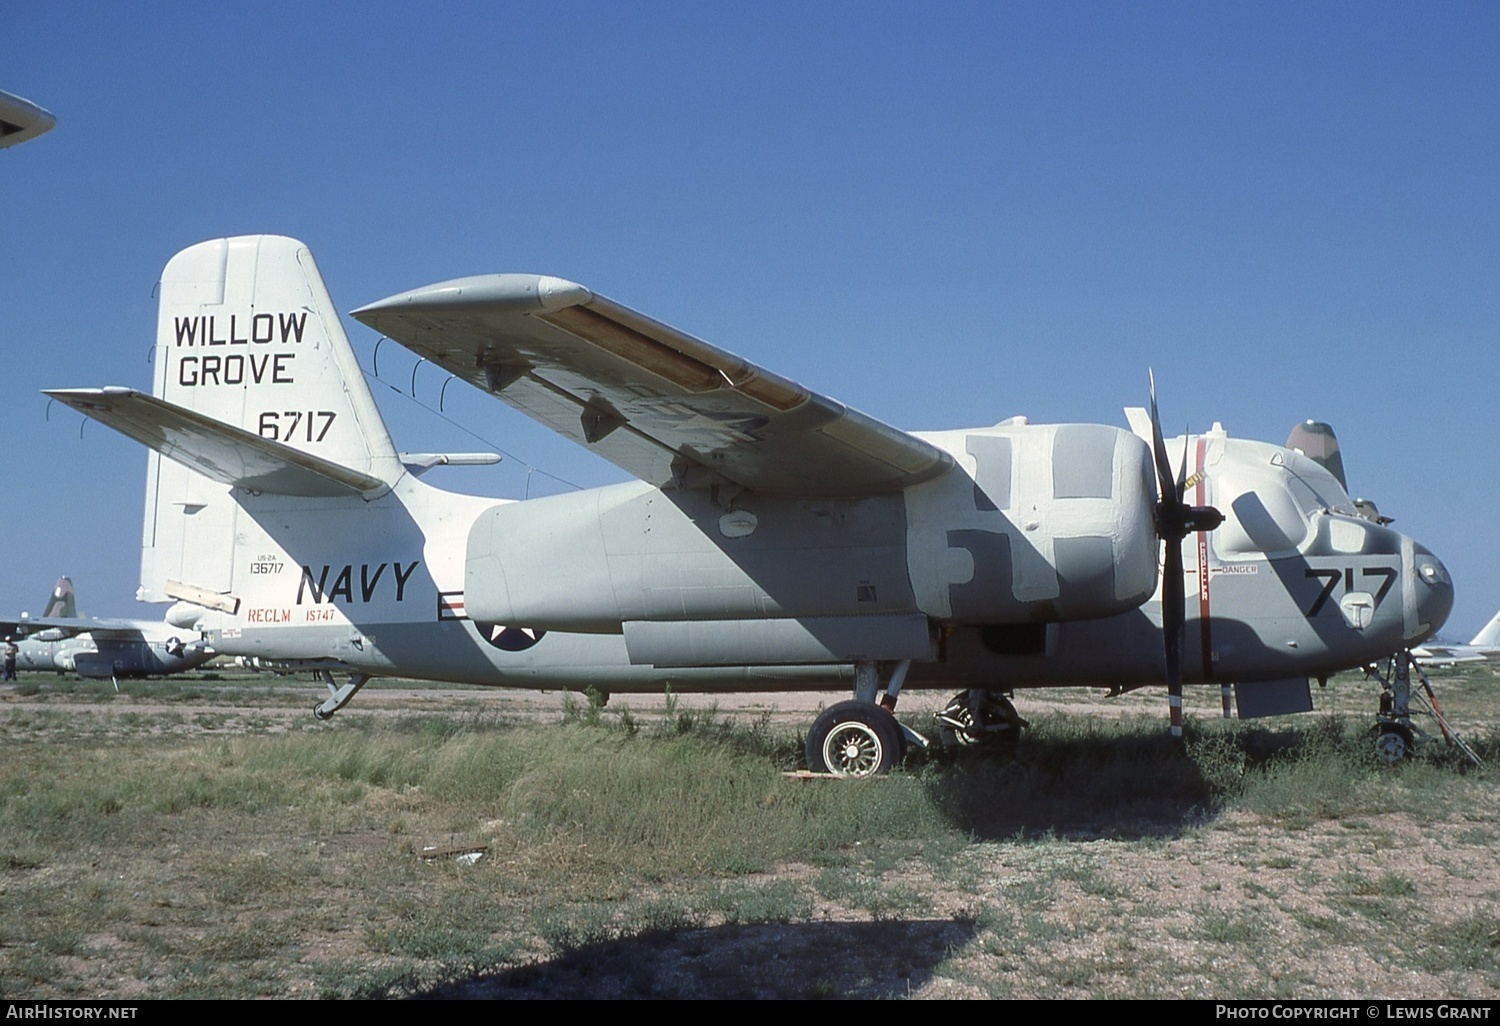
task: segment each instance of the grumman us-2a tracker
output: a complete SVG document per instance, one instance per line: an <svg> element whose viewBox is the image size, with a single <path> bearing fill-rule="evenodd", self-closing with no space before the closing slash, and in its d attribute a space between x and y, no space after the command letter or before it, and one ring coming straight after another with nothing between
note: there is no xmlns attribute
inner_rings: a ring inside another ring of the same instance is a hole
<svg viewBox="0 0 1500 1026"><path fill-rule="evenodd" d="M254 236L206 241L174 256L162 276L152 395L121 387L49 391L49 395L149 446L140 600L177 603L168 619L197 629L216 652L350 674L314 711L331 716L372 676L388 675L495 686L637 692L821 690L852 685L853 697L824 710L807 733L808 767L850 776L884 772L921 736L892 715L903 687L959 690L939 720L951 740L974 743L1014 734L1021 722L1006 695L1031 686L1167 687L1173 733L1180 733L1182 684L1228 682L1275 705L1288 684L1372 663L1432 636L1449 613L1454 592L1445 566L1424 546L1359 512L1336 476L1295 449L1227 437L1222 429L1165 441L1155 411L1128 411L1133 431L1097 424L1033 424L1017 417L986 428L904 432L568 281L553 277L496 273L408 291L353 311L357 320L630 472L637 481L516 502L453 494L426 484L425 469L477 456L399 453L393 446L308 248L286 237Z"/></svg>

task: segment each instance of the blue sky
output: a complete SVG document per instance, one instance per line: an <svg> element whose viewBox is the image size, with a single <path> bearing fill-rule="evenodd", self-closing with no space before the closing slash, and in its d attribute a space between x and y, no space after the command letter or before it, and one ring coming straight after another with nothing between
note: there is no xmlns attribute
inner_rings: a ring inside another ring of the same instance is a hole
<svg viewBox="0 0 1500 1026"><path fill-rule="evenodd" d="M1500 605L1497 453L1500 425L1500 7L1490 3L916 3L141 4L2 1L0 84L58 115L52 134L0 154L0 354L6 366L0 424L11 447L4 491L0 610L38 609L57 574L71 574L91 614L159 615L135 602L145 455L140 447L45 401L40 388L116 384L148 388L156 277L173 252L205 238L260 231L292 235L309 243L341 310L445 278L506 270L569 277L905 429L986 425L1017 413L1042 421L1124 422L1121 407L1145 403L1147 367L1155 367L1168 434L1221 422L1233 434L1277 442L1308 416L1335 424L1352 484L1450 565L1459 597L1446 634L1466 640ZM495 401L457 385L444 398L449 424L407 398L414 360L387 342L375 393L403 450L502 448L510 457L499 468L435 471L429 481L509 497L561 488L529 466L584 486L619 480L621 473ZM416 373L416 400L435 407L444 375L429 366ZM362 364L371 370L375 334L345 319Z"/></svg>

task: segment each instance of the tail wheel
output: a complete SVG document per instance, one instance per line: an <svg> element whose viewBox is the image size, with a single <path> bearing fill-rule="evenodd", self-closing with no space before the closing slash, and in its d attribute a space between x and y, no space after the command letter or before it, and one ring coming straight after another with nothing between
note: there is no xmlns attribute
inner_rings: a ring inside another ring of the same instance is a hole
<svg viewBox="0 0 1500 1026"><path fill-rule="evenodd" d="M852 700L835 704L823 712L814 722L807 736L805 751L809 770L847 777L866 777L887 773L903 755L903 740L900 727L891 713L877 705Z"/></svg>

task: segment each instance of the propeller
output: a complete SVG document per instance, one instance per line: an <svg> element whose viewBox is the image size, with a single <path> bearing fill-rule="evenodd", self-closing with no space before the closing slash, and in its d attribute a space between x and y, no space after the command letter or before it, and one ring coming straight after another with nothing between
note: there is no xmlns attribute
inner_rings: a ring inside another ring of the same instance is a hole
<svg viewBox="0 0 1500 1026"><path fill-rule="evenodd" d="M1224 521L1223 514L1212 506L1191 506L1184 501L1189 440L1184 437L1184 452L1174 481L1159 418L1153 371L1150 375L1150 414L1153 438L1153 454L1159 493L1155 514L1157 533L1165 543L1162 596L1162 621L1172 737L1182 737L1182 659L1185 607L1184 569L1181 544L1189 533L1214 530Z"/></svg>

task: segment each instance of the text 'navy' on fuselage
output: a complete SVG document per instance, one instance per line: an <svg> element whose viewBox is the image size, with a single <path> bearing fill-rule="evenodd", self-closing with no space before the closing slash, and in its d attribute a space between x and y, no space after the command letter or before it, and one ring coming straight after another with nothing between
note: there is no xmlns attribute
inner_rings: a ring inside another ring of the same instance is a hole
<svg viewBox="0 0 1500 1026"><path fill-rule="evenodd" d="M315 579L311 566L303 565L296 598L296 605L303 605L305 595L315 604L333 601L340 597L350 602L354 601L353 564L345 564L338 572L330 588L327 584L332 565L323 565ZM401 563L381 563L374 566L373 573L370 563L359 564L359 589L360 601L369 603L375 592L388 565L393 571L393 577L389 580L394 587L396 602L403 601L406 584L419 565L419 561L412 561L403 572Z"/></svg>

